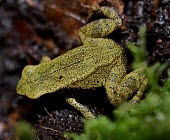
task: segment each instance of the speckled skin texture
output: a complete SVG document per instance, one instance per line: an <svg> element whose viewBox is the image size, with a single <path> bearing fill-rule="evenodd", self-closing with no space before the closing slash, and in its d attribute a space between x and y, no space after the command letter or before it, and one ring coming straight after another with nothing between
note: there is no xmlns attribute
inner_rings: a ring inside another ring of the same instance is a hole
<svg viewBox="0 0 170 140"><path fill-rule="evenodd" d="M99 8L107 18L94 21L80 28L79 33L83 45L71 50L64 54L52 60L43 60L41 64L34 66L29 65L25 67L22 73L22 76L17 86L17 92L22 95L25 95L30 98L37 98L45 94L53 92L63 88L78 88L89 89L95 87L99 87L104 86L109 100L112 105L116 106L131 97L133 97L130 102L133 103L139 101L145 89L147 83L146 74L146 69L138 69L126 75L126 59L122 49L117 43L110 39L101 38L113 32L116 28L121 27L122 21L115 10L109 7L101 7ZM73 98L67 98L66 101L73 106L78 110L87 118L94 118L94 116L88 109L88 108L79 103Z"/></svg>

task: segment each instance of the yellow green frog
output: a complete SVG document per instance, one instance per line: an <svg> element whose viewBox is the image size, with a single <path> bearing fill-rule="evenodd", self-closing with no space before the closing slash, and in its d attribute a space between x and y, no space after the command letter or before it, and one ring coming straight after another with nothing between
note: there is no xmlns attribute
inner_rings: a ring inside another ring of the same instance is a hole
<svg viewBox="0 0 170 140"><path fill-rule="evenodd" d="M60 89L67 88L76 88L87 89L105 86L107 96L109 101L113 106L117 106L128 99L131 98L130 102L133 103L138 102L141 98L147 84L146 72L145 68L138 69L133 71L128 74L126 72L126 60L124 52L120 46L115 42L111 39L103 38L112 32L116 29L121 26L122 22L121 18L118 14L112 7L103 6L98 8L107 18L94 21L80 28L79 35L83 45L71 50L60 56L52 60L46 60L38 65L28 65L23 69L22 76L17 86L17 90L18 94L25 95L30 98L35 99L45 94L54 92ZM78 102L73 98L67 98L66 101L73 106L82 113L85 118L93 118L96 116L92 113L91 113L87 107Z"/></svg>

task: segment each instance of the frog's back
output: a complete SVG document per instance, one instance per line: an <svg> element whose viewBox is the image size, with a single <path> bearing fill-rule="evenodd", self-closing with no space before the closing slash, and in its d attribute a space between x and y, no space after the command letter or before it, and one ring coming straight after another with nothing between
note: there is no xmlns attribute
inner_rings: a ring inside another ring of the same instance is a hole
<svg viewBox="0 0 170 140"><path fill-rule="evenodd" d="M104 67L109 65L115 61L120 57L122 57L122 49L118 45L110 43L106 44L98 44L98 46L81 46L72 50L69 51L63 55L58 57L57 58L52 60L48 65L48 72L45 73L44 77L50 84L54 85L54 90L57 90L61 88L67 87L71 84L75 82L75 81L82 80L91 75L100 67ZM40 65L43 69L43 63L42 66Z"/></svg>
<svg viewBox="0 0 170 140"><path fill-rule="evenodd" d="M62 88L66 88L71 87L68 85L71 85L77 81L81 81L85 79L90 76L94 77L92 76L98 68L103 67L110 66L113 61L115 61L119 58L122 57L122 50L120 46L111 41L110 41L107 39L102 39L105 41L105 42L100 42L101 43L91 45L90 47L85 45L79 47L71 50L64 54L48 62L45 62L36 66L31 66L31 71L35 70L34 71L31 76L27 79L20 80L21 85L20 83L18 87L18 88L21 92L25 92L24 94L30 95L29 91L30 93L31 91L31 98L36 98L46 93L49 93L54 92ZM22 86L24 89L27 85L27 90L23 89L22 90ZM23 71L23 75L26 75L26 71L25 74ZM106 40L108 40L108 42L106 44ZM108 70L106 69L106 71L110 71ZM30 71L29 69L28 72ZM25 77L27 76L22 76Z"/></svg>

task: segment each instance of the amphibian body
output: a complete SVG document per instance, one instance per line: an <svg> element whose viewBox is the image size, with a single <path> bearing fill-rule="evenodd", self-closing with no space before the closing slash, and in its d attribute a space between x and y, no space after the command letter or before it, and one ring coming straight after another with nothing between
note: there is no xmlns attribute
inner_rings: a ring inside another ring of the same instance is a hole
<svg viewBox="0 0 170 140"><path fill-rule="evenodd" d="M99 9L107 18L94 21L80 28L79 35L83 45L71 50L64 54L52 60L45 61L40 64L35 66L29 65L23 69L22 76L17 86L17 92L22 95L26 95L27 97L35 99L43 95L44 94L51 93L63 88L77 88L88 89L96 87L105 87L108 99L112 105L117 106L122 102L130 98L132 103L139 101L145 89L147 82L145 69L138 69L126 75L126 59L122 49L117 43L110 39L102 38L102 37L106 36L112 32L117 28L121 26L122 22L116 11L109 7L100 7ZM94 116L88 109L87 107L79 103L73 98L67 98L66 101L73 106L78 110L87 118L93 118Z"/></svg>

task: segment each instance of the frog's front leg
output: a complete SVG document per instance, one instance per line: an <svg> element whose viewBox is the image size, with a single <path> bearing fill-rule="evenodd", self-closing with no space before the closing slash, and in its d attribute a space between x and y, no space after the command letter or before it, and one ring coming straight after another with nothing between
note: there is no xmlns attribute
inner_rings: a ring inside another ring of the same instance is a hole
<svg viewBox="0 0 170 140"><path fill-rule="evenodd" d="M111 74L111 75L107 81L106 84L106 88L107 94L109 98L110 103L116 106L130 98L133 98L130 101L131 104L133 104L139 101L140 101L141 98L146 87L147 83L146 73L146 69L145 68L143 69L138 69L133 71L125 76L124 77L122 80L117 83L114 84L116 84L113 89L113 85L111 84L115 83L111 81L114 81L115 77L116 74Z"/></svg>
<svg viewBox="0 0 170 140"><path fill-rule="evenodd" d="M75 108L82 113L82 114L86 119L90 119L95 118L95 114L94 116L93 113L85 106L79 103L74 99L76 98L66 98L66 101Z"/></svg>

